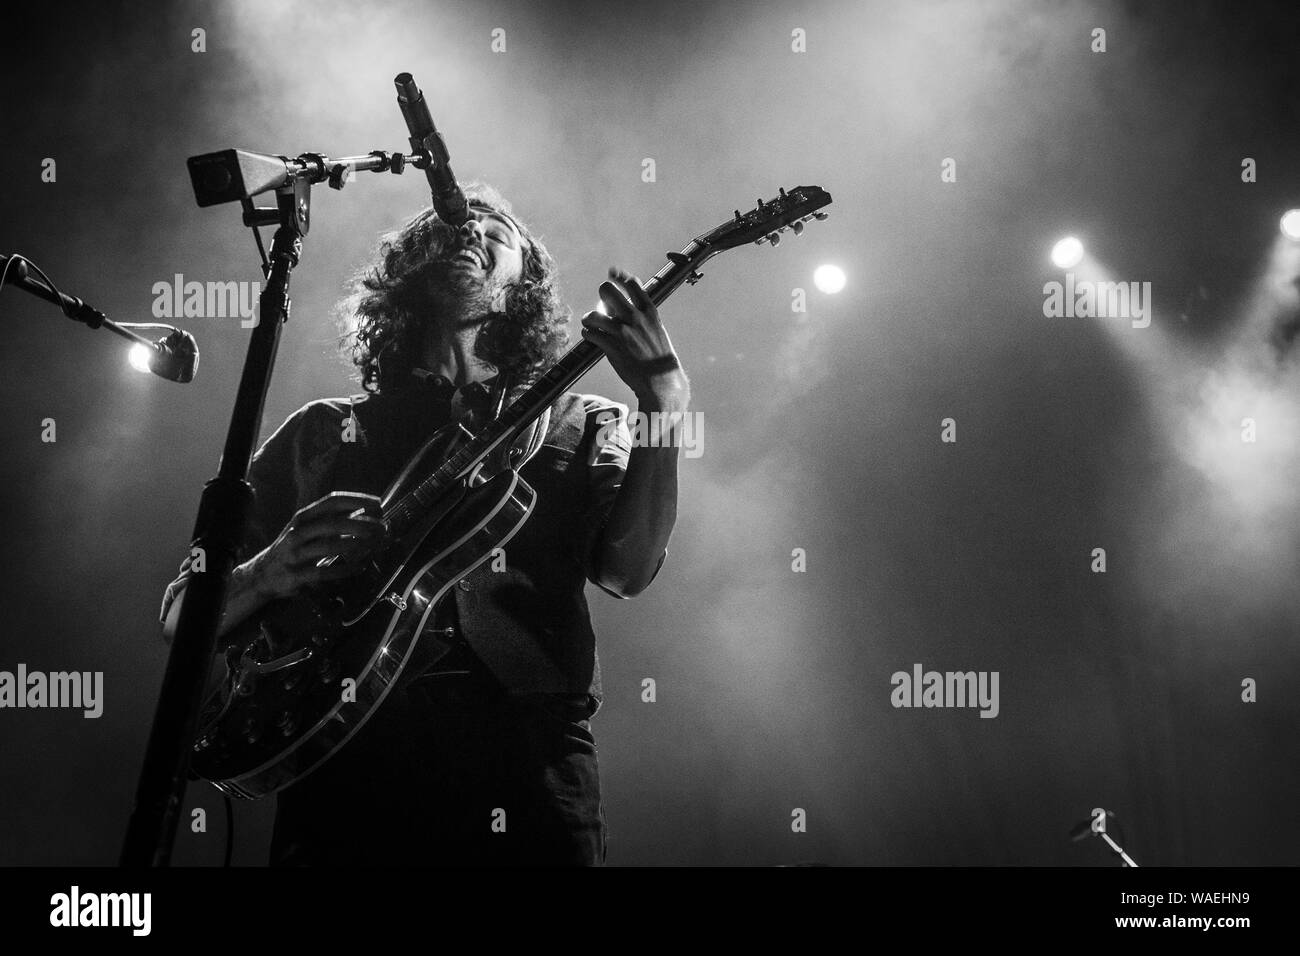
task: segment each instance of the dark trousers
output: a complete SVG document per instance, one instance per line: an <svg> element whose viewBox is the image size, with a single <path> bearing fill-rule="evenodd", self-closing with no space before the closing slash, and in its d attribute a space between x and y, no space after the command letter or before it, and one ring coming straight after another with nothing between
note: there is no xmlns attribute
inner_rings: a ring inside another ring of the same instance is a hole
<svg viewBox="0 0 1300 956"><path fill-rule="evenodd" d="M596 749L588 718L594 710L590 697L510 696L479 669L469 675L424 676L395 688L373 716L342 749L304 779L279 793L271 856L271 865L418 866L488 866L601 865L605 857L605 826L601 805Z"/></svg>

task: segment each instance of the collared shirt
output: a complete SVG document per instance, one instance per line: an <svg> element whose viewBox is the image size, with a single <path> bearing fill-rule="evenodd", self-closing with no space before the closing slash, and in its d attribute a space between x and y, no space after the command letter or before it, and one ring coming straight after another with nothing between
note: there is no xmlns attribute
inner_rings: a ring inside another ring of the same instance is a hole
<svg viewBox="0 0 1300 956"><path fill-rule="evenodd" d="M510 693L587 694L599 702L601 695L598 660L583 586L589 582L598 584L599 540L626 471L631 445L628 406L599 396L569 392L556 401L541 448L519 471L538 496L526 524L504 547L504 566L489 560L459 581L443 600L455 600L461 632L472 650ZM409 387L393 392L314 401L297 411L265 442L253 459L248 476L256 496L239 561L246 561L272 543L296 511L334 490L382 495L410 458L438 428L490 403L492 380L456 388L444 378L420 369L413 373ZM166 592L162 617L190 574L188 559Z"/></svg>

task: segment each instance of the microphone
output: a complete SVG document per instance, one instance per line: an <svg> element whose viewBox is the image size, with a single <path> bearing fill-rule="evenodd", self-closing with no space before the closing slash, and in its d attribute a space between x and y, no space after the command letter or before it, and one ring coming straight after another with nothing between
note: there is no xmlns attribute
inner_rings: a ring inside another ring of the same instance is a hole
<svg viewBox="0 0 1300 956"><path fill-rule="evenodd" d="M174 329L171 333L152 345L153 351L148 354L146 368L163 379L180 383L188 383L192 381L199 362L199 353L195 337L184 330ZM139 346L146 349L150 346Z"/></svg>
<svg viewBox="0 0 1300 956"><path fill-rule="evenodd" d="M449 153L442 136L436 129L423 94L409 73L400 73L394 79L398 94L397 99L410 134L409 140L413 153L423 153L427 159L425 170L432 192L432 202L436 215L453 228L457 228L470 218L468 204L449 165Z"/></svg>
<svg viewBox="0 0 1300 956"><path fill-rule="evenodd" d="M172 326L156 323L119 323L109 319L104 313L78 297L65 294L59 290L40 267L23 256L16 254L9 256L0 255L0 287L7 283L59 306L65 315L94 329L104 328L135 343L127 358L140 371L150 371L162 378L180 383L191 383L198 365L199 352L195 338L190 333ZM164 338L151 343L136 331L167 329L170 333Z"/></svg>
<svg viewBox="0 0 1300 956"><path fill-rule="evenodd" d="M111 332L135 343L128 357L132 364L141 371L150 371L168 380L184 384L192 381L198 365L199 352L196 341L191 334L171 326L157 323L119 323L110 319L101 311L78 297L65 294L59 290L39 266L21 254L0 256L0 288L6 283L59 306L64 315L93 329L106 328ZM166 337L155 342L146 340L135 330L154 330L162 328L170 330Z"/></svg>

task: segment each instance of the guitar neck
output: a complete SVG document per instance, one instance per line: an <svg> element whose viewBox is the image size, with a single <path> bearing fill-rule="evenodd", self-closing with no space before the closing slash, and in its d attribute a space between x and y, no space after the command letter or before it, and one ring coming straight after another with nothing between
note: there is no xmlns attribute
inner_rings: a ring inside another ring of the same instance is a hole
<svg viewBox="0 0 1300 956"><path fill-rule="evenodd" d="M584 340L579 342L526 391L516 399L484 433L483 438L487 440L491 431L500 432L501 437L515 435L530 425L599 362L605 355L598 346ZM646 282L645 289L652 302L657 306L667 299L689 276L691 270L671 263Z"/></svg>

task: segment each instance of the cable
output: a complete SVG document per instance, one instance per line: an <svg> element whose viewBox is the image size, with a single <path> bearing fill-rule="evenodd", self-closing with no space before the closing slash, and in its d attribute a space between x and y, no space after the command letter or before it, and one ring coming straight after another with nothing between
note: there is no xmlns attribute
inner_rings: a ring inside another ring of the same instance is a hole
<svg viewBox="0 0 1300 956"><path fill-rule="evenodd" d="M28 267L30 269L36 272L54 294L59 297L61 309L68 318L76 318L70 311L63 295L57 287L44 271L35 263L25 257L21 257Z"/></svg>
<svg viewBox="0 0 1300 956"><path fill-rule="evenodd" d="M118 324L120 327L133 330L164 330L170 333L180 332L180 330L173 326L162 323L131 323L123 322Z"/></svg>
<svg viewBox="0 0 1300 956"><path fill-rule="evenodd" d="M58 289L41 268L28 258L16 253L9 256L3 274L0 274L0 286L2 286L10 267L16 262L21 262L38 274L53 293L62 296ZM64 312L68 315L66 306L60 304Z"/></svg>
<svg viewBox="0 0 1300 956"><path fill-rule="evenodd" d="M85 322L85 318L79 317L75 312L74 307L69 304L67 300L73 297L67 297L63 295L55 284L43 270L35 263L25 256L15 253L9 257L5 267L4 274L0 274L0 286L3 286L4 277L8 272L10 266L17 260L25 264L28 269L36 273L49 289L58 299L61 310L67 318ZM104 316L99 313L98 318L100 323L104 321ZM91 328L99 328L98 323L92 323ZM84 305L78 298L79 307Z"/></svg>
<svg viewBox="0 0 1300 956"><path fill-rule="evenodd" d="M10 268L16 261L21 261L25 263L28 260L19 255L15 254L8 257L4 269L0 274L0 288L2 288Z"/></svg>

